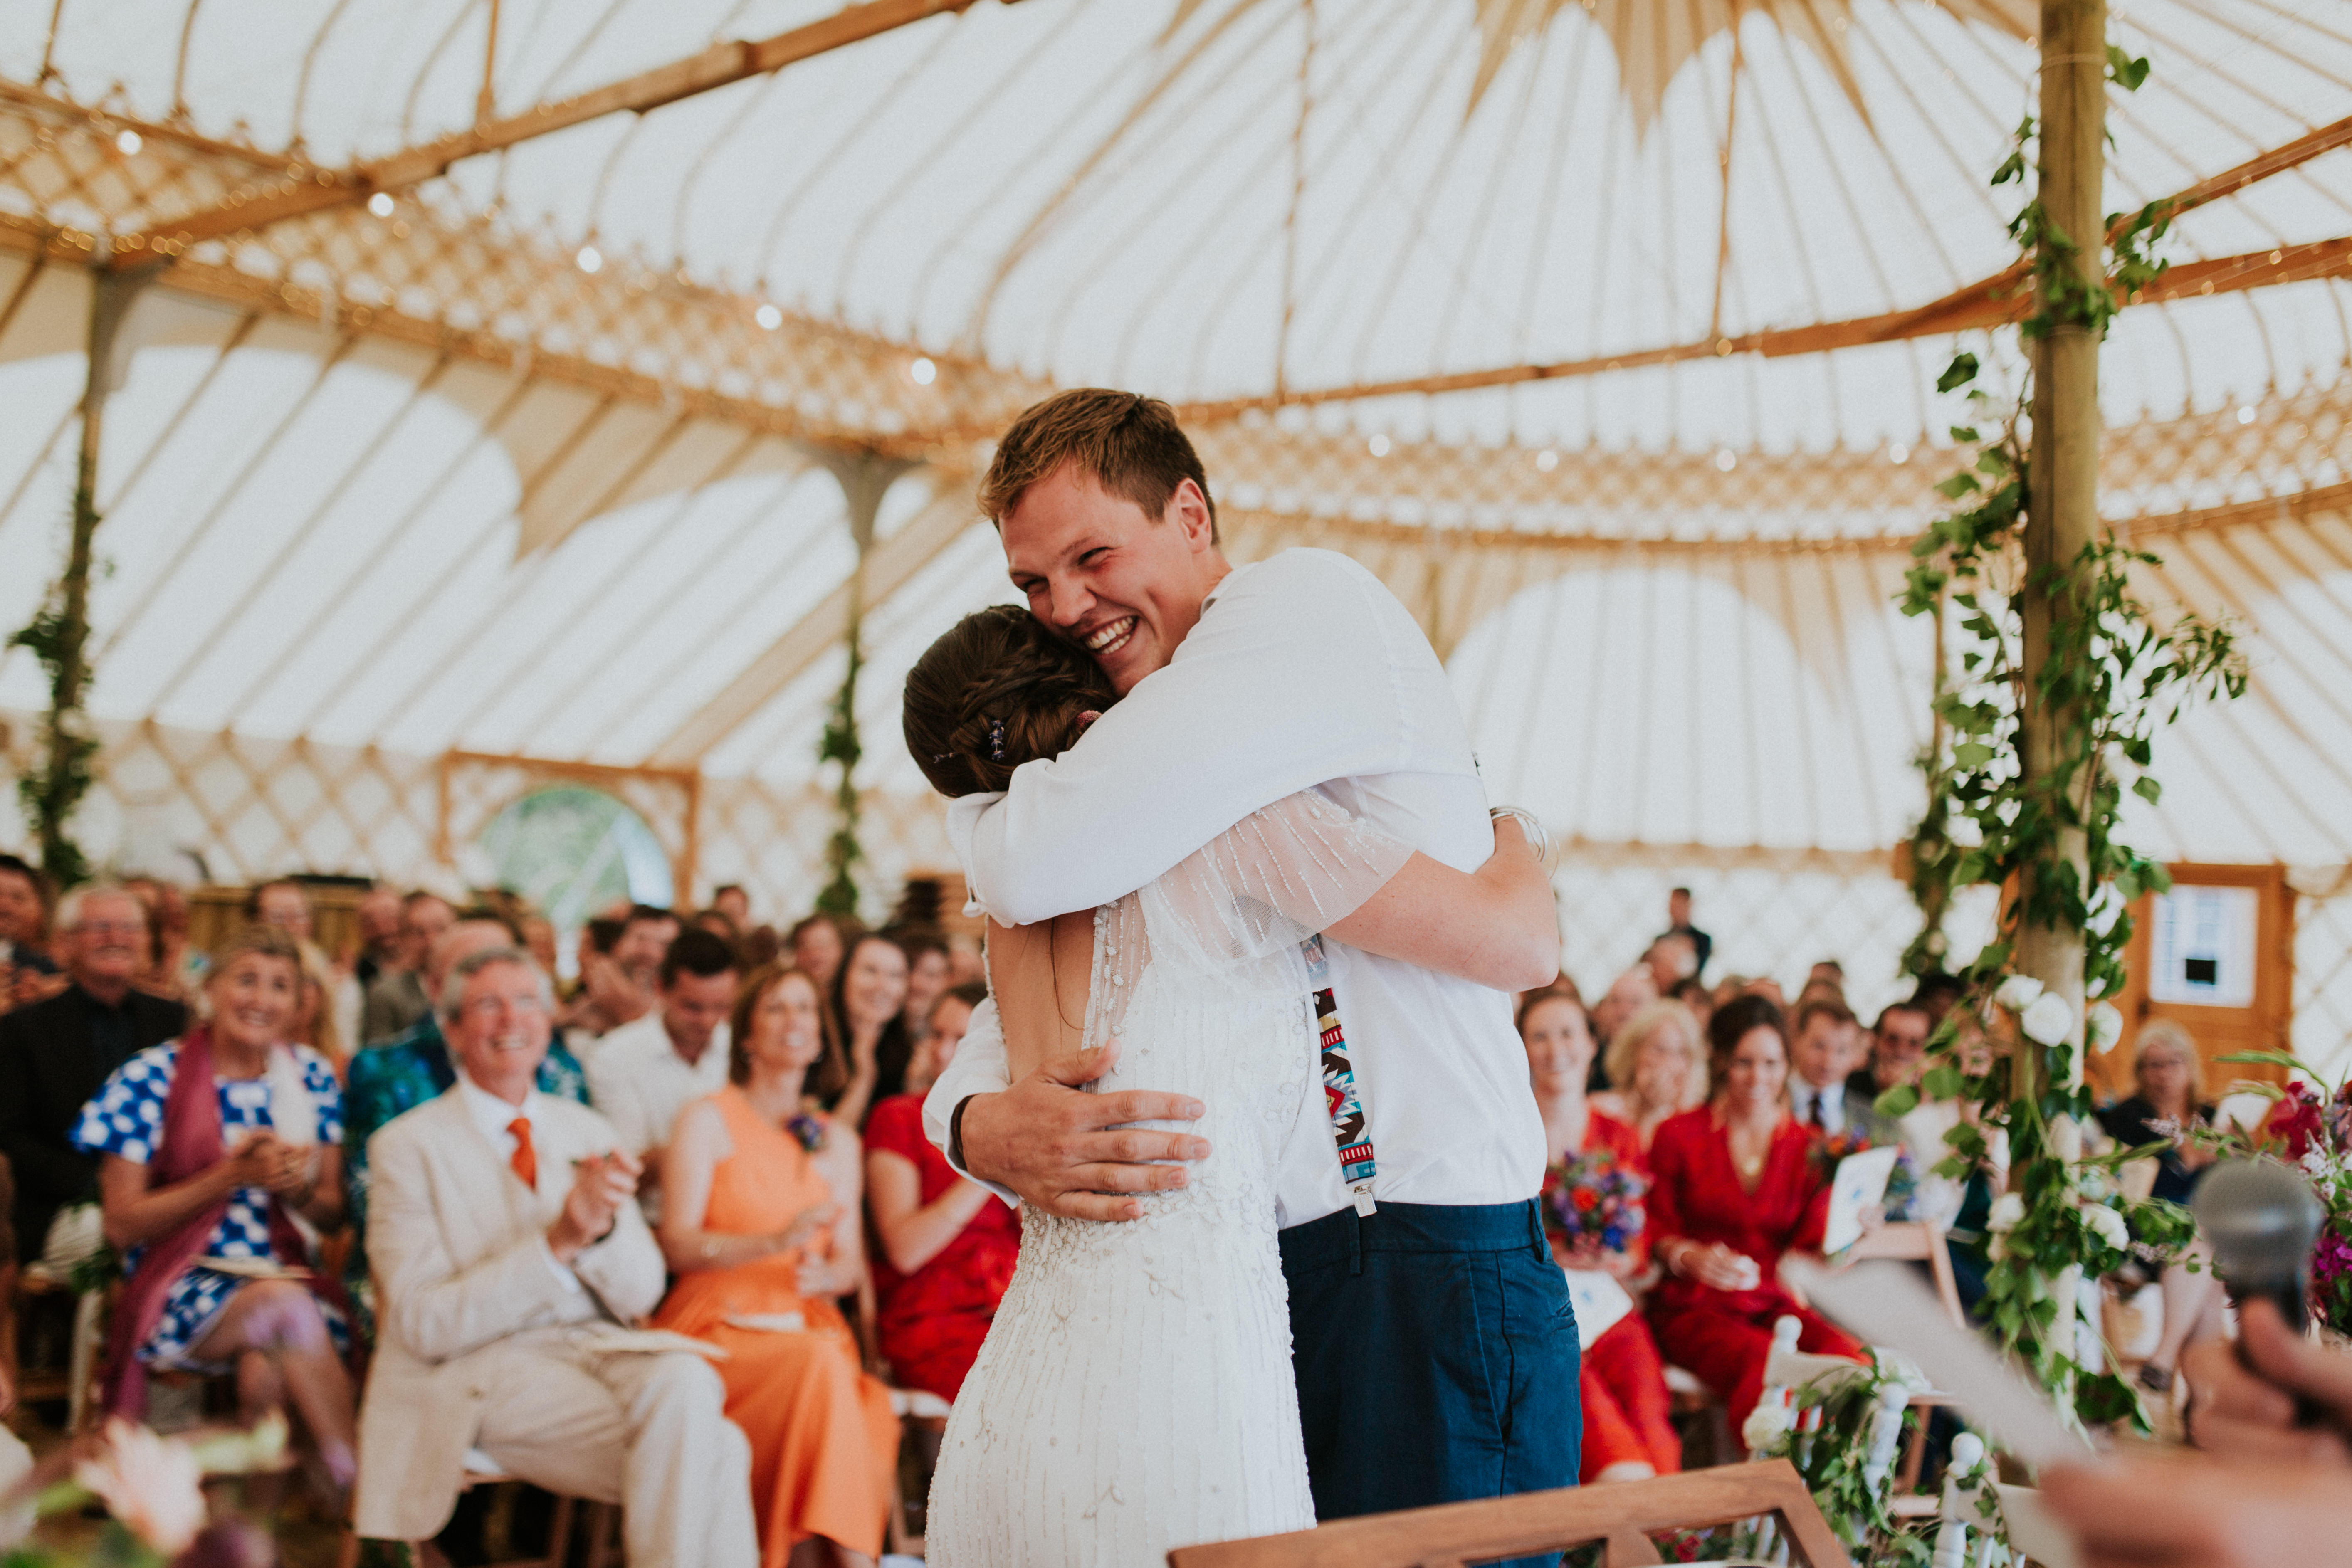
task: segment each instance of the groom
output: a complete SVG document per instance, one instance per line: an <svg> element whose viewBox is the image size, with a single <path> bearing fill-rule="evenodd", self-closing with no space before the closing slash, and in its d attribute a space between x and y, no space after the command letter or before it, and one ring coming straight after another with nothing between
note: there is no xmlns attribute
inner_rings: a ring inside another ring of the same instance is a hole
<svg viewBox="0 0 2352 1568"><path fill-rule="evenodd" d="M1123 696L1073 750L1018 770L1005 796L974 798L950 820L974 891L1000 921L1025 924L1108 902L1150 882L1255 810L1309 787L1431 857L1468 872L1495 852L1491 826L1464 723L1438 658L1402 605L1367 569L1337 553L1298 549L1234 570L1222 556L1204 471L1167 405L1129 394L1080 388L1033 405L1006 433L980 493L1033 614L1089 652ZM1323 1520L1576 1484L1580 1437L1576 1322L1536 1205L1547 1150L1505 994L1328 942L1330 994L1368 1122L1369 1145L1312 1086L1281 1153L1277 1195L1300 1410L1317 1512ZM926 1128L960 1170L1053 1212L1108 1221L1139 1216L1138 1194L1182 1186L1206 1140L1123 1124L1199 1118L1200 1102L1170 1093L1081 1091L1111 1066L1112 1050L1075 1053L1008 1085L1002 1046L975 1030L926 1101Z"/></svg>

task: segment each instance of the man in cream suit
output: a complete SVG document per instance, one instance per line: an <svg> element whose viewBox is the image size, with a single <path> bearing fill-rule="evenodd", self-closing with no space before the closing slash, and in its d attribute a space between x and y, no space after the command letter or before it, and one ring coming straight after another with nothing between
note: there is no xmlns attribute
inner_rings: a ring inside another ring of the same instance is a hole
<svg viewBox="0 0 2352 1568"><path fill-rule="evenodd" d="M551 1035L547 984L520 950L498 947L460 961L437 1003L460 1076L446 1093L391 1121L373 1139L370 1254L377 1289L379 1342L362 1408L355 1527L362 1537L413 1541L436 1535L453 1512L467 1449L479 1448L503 1470L556 1491L624 1505L626 1560L635 1568L751 1568L761 1559L749 1494L749 1444L725 1416L723 1386L706 1359L628 1329L658 1303L666 1282L663 1258L634 1201L639 1165L594 1111L541 1093L532 1082Z"/></svg>

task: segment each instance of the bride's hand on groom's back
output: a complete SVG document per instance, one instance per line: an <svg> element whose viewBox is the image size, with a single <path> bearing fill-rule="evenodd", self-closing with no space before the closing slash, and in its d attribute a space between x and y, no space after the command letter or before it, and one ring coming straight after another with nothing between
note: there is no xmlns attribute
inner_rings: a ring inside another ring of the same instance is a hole
<svg viewBox="0 0 2352 1568"><path fill-rule="evenodd" d="M1185 1132L1156 1131L1128 1125L1142 1121L1192 1121L1204 1114L1204 1105L1189 1096L1140 1089L1090 1095L1079 1087L1102 1076L1116 1063L1118 1043L1052 1058L1001 1093L973 1096L965 1105L961 1130L961 1152L968 1173L1013 1190L1029 1204L1065 1216L1104 1221L1140 1218L1143 1209L1133 1194L1182 1187L1189 1178L1183 1162L1202 1160L1211 1152L1208 1141Z"/></svg>

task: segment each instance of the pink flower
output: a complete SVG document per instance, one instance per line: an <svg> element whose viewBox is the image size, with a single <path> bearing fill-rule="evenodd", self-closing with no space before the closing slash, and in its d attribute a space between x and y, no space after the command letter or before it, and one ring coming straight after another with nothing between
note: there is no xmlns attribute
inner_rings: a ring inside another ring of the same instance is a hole
<svg viewBox="0 0 2352 1568"><path fill-rule="evenodd" d="M147 1428L116 1416L108 1422L101 1448L74 1464L73 1479L98 1498L125 1527L168 1560L185 1550L206 1522L207 1508L201 1488L202 1470L194 1456L184 1444L160 1436Z"/></svg>

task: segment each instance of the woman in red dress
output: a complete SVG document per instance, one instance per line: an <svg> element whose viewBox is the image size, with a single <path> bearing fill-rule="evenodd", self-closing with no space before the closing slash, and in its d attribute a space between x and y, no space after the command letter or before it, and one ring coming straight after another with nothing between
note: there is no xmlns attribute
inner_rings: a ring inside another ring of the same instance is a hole
<svg viewBox="0 0 2352 1568"><path fill-rule="evenodd" d="M1557 1199L1574 1165L1607 1161L1639 1173L1644 1163L1635 1129L1589 1104L1584 1090L1595 1050L1586 1011L1575 996L1547 992L1530 998L1518 1016L1532 1086L1546 1131L1548 1159L1542 1208L1556 1256L1564 1268L1604 1270L1631 1291L1647 1265L1647 1247L1638 1229L1622 1247L1572 1248L1558 1218ZM1658 1347L1640 1313L1628 1312L1582 1347L1580 1381L1583 1420L1580 1479L1585 1483L1641 1479L1680 1471L1681 1444L1670 1418L1670 1403Z"/></svg>
<svg viewBox="0 0 2352 1568"><path fill-rule="evenodd" d="M1652 1142L1648 1216L1653 1247L1666 1274L1649 1302L1650 1322L1666 1359L1691 1371L1725 1400L1732 1431L1738 1432L1760 1395L1776 1321L1794 1315L1801 1324L1800 1349L1861 1359L1862 1346L1806 1308L1776 1281L1780 1260L1788 1250L1818 1250L1827 1217L1829 1179L1813 1154L1811 1138L1787 1110L1788 1041L1781 1010L1767 999L1743 995L1717 1009L1708 1025L1716 1088L1709 1104L1666 1120Z"/></svg>
<svg viewBox="0 0 2352 1568"><path fill-rule="evenodd" d="M1020 1215L984 1187L958 1175L929 1141L922 1128L921 1092L887 1098L875 1108L866 1132L868 1201L881 1255L874 1261L879 1347L901 1386L923 1389L952 1401L960 1392L1013 1273L1020 1244ZM945 992L932 1007L929 1034L909 1079L928 1082L947 1068L984 988L975 983Z"/></svg>

